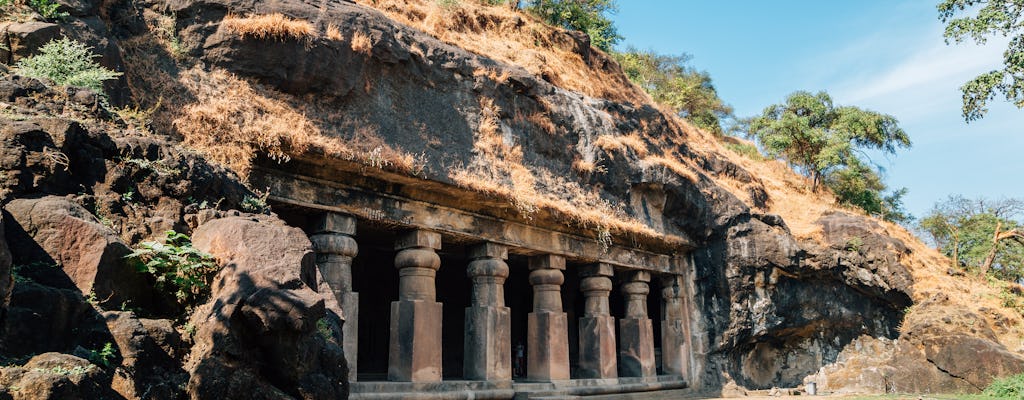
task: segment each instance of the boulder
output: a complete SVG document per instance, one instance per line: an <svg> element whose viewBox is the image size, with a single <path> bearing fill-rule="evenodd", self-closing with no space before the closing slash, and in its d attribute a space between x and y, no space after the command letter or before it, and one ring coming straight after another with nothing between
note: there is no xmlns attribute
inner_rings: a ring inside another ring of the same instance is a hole
<svg viewBox="0 0 1024 400"><path fill-rule="evenodd" d="M960 393L978 390L966 381L950 375L929 362L922 350L908 341L897 339L875 338L865 335L854 340L840 353L835 363L826 366L816 373L806 377L803 383L816 382L819 392L841 394L860 393Z"/></svg>
<svg viewBox="0 0 1024 400"><path fill-rule="evenodd" d="M107 312L102 314L110 334L113 338L119 351L121 362L112 380L111 387L127 399L171 399L180 398L184 394L183 387L189 378L180 365L180 360L183 356L183 345L180 337L174 329L171 320L138 319L132 312Z"/></svg>
<svg viewBox="0 0 1024 400"><path fill-rule="evenodd" d="M961 334L951 334L943 336L934 336L923 339L922 343L927 360L949 375L966 381L979 390L989 385L994 378L1019 374L1024 372L1024 357L1009 351L1001 344L988 340Z"/></svg>
<svg viewBox="0 0 1024 400"><path fill-rule="evenodd" d="M150 302L151 290L143 275L137 272L124 257L131 252L130 248L94 216L81 206L65 198L52 196L35 199L15 199L4 207L12 219L7 224L8 239L14 249L14 259L24 263L43 263L58 266L85 296L92 294L103 304L126 305L145 308Z"/></svg>
<svg viewBox="0 0 1024 400"><path fill-rule="evenodd" d="M52 23L33 21L26 22L12 22L0 26L0 40L9 44L9 50L0 50L0 61L12 65L21 59L35 54L38 49L50 41L60 37L61 30L59 25Z"/></svg>
<svg viewBox="0 0 1024 400"><path fill-rule="evenodd" d="M218 398L222 399L251 398L273 399L295 397L307 399L340 398L347 396L347 368L339 345L318 333L316 327L321 318L337 318L325 313L324 300L309 285L315 281L315 264L311 244L302 231L285 225L273 216L236 216L212 220L198 227L193 234L193 246L214 255L223 266L215 279L210 302L197 308L190 323L198 328L186 368L191 375L187 390L192 399Z"/></svg>
<svg viewBox="0 0 1024 400"><path fill-rule="evenodd" d="M3 355L10 357L20 357L52 351L69 352L79 344L79 333L87 327L97 325L94 311L77 290L57 288L41 284L36 281L40 272L30 271L25 273L24 280L15 285L8 310L7 320L2 332ZM54 269L47 266L39 268Z"/></svg>
<svg viewBox="0 0 1024 400"><path fill-rule="evenodd" d="M0 368L0 397L4 397L4 392L14 400L71 400L116 399L120 397L104 383L109 381L102 369L81 358L67 354L53 353L45 353L33 357L24 366Z"/></svg>

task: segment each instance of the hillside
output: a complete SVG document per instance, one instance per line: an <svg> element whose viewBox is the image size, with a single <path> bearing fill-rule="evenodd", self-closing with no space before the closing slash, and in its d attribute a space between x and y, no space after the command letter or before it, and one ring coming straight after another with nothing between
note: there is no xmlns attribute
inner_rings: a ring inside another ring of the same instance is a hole
<svg viewBox="0 0 1024 400"><path fill-rule="evenodd" d="M8 389L28 381L37 365L75 365L90 371L69 385L101 398L226 398L238 388L259 387L271 398L344 398L349 394L340 328L323 332L320 323L340 325L309 278L315 248L287 216L290 206L269 178L280 171L330 182L354 175L388 182L468 213L573 234L598 243L605 252L614 245L673 256L687 267L693 387L717 393L737 388L797 387L810 380L828 392L977 392L995 377L1024 371L1024 298L1016 288L950 270L950 261L901 227L838 205L831 193L810 191L810 182L780 161L753 159L728 149L730 140L702 131L658 104L627 79L613 59L591 45L586 35L551 27L521 11L469 1L395 0L322 1L158 0L133 2L61 1L68 16L50 25L37 15L21 14L2 29L0 95L1 139L0 205L4 206L0 244L0 271L11 284L2 286L1 398L31 398L42 394ZM154 297L120 259L145 241L161 239L168 228L183 232L224 267L213 282L209 300L184 310L171 299ZM85 90L50 88L8 69L58 33L92 46L100 63L125 74L106 84L109 105ZM105 368L89 369L86 355L112 342L120 349ZM45 315L84 336L42 327L31 315ZM59 239L71 235L93 238L99 247L61 245ZM60 377L47 378L57 399ZM251 205L269 198L271 212Z"/></svg>

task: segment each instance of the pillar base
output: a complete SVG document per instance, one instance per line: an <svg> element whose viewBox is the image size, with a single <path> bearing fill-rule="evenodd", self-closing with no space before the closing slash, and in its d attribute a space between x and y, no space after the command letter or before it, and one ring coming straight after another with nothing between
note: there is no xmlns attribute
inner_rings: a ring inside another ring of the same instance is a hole
<svg viewBox="0 0 1024 400"><path fill-rule="evenodd" d="M689 381L689 358L685 343L686 343L686 331L684 325L684 321L676 319L677 320L663 320L661 325L662 331L662 365L664 374L668 375L679 376Z"/></svg>
<svg viewBox="0 0 1024 400"><path fill-rule="evenodd" d="M345 320L342 329L343 352L349 369L349 381L354 383L357 379L358 341L359 299L359 293L342 293L340 296L341 306Z"/></svg>
<svg viewBox="0 0 1024 400"><path fill-rule="evenodd" d="M650 377L656 375L656 370L653 341L653 334L652 321L646 318L642 319L620 319L619 324L619 355L620 359L619 365L620 377Z"/></svg>
<svg viewBox="0 0 1024 400"><path fill-rule="evenodd" d="M536 312L528 314L527 369L527 380L545 382L570 379L570 373L568 349L567 314L563 312Z"/></svg>
<svg viewBox="0 0 1024 400"><path fill-rule="evenodd" d="M391 315L388 380L404 382L441 382L442 350L442 304L434 301L416 300L403 300L391 302Z"/></svg>
<svg viewBox="0 0 1024 400"><path fill-rule="evenodd" d="M465 315L464 378L470 380L504 381L512 378L511 360L510 311L509 307L466 307Z"/></svg>
<svg viewBox="0 0 1024 400"><path fill-rule="evenodd" d="M617 378L617 368L615 344L615 319L611 316L594 316L579 318L579 339L580 343L579 362L579 378L602 379Z"/></svg>

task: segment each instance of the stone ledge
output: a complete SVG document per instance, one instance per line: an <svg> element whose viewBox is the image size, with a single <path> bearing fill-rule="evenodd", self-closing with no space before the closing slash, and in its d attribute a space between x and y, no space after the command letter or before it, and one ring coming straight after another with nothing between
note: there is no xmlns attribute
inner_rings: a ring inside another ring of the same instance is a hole
<svg viewBox="0 0 1024 400"><path fill-rule="evenodd" d="M350 388L350 399L355 400L426 399L456 400L467 399L531 399L548 397L557 398L642 392L683 389L689 387L681 377L663 375L658 377L603 379L575 379L540 383L536 382L486 381L462 381L456 380L431 383L387 382L353 382Z"/></svg>

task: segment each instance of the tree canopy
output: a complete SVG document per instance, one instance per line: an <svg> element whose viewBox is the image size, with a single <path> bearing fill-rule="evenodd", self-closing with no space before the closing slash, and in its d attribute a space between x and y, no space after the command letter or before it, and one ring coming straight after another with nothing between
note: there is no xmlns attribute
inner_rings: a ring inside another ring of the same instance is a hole
<svg viewBox="0 0 1024 400"><path fill-rule="evenodd" d="M612 21L606 14L612 14L618 10L614 0L529 0L526 4L526 9L553 25L586 33L594 46L606 51L611 51L613 46L622 39Z"/></svg>
<svg viewBox="0 0 1024 400"><path fill-rule="evenodd" d="M795 167L803 171L811 178L815 189L824 175L839 167L848 167L862 161L859 157L865 149L876 149L893 155L897 147L909 147L911 143L909 137L898 125L898 121L891 116L850 106L835 106L830 96L824 92L813 94L804 90L789 94L784 103L772 105L764 109L762 115L749 120L749 134L761 141L769 155L783 157Z"/></svg>
<svg viewBox="0 0 1024 400"><path fill-rule="evenodd" d="M944 0L937 6L940 20L947 24L944 33L947 43L951 41L960 43L969 38L979 44L984 44L990 36L1011 37L1008 47L1003 54L1003 68L983 73L961 86L963 101L962 115L968 122L982 118L988 112L987 103L994 99L998 93L1002 93L1005 99L1019 108L1024 108L1024 0ZM977 14L973 16L959 16L968 9L977 9Z"/></svg>
<svg viewBox="0 0 1024 400"><path fill-rule="evenodd" d="M919 221L919 227L941 251L951 258L954 265L983 273L992 273L1000 278L1015 281L1024 278L1024 226L1020 219L1024 212L1024 201L1017 199L990 200L984 199L968 199L959 195L953 195L943 201L937 203L927 215Z"/></svg>
<svg viewBox="0 0 1024 400"><path fill-rule="evenodd" d="M911 217L902 211L902 199L907 189L900 189L884 196L886 186L877 172L870 165L864 150L872 149L893 155L898 147L909 147L912 143L894 117L851 106L836 106L826 92L813 93L802 91L789 94L784 103L768 106L760 115L744 121L747 134L760 142L769 156L784 158L794 167L812 179L812 190L816 190L822 182L832 190L840 202L860 208L871 215L897 222L908 222Z"/></svg>
<svg viewBox="0 0 1024 400"><path fill-rule="evenodd" d="M613 54L629 79L649 93L655 101L672 108L677 113L702 128L718 135L722 135L721 120L732 115L733 110L718 95L710 76L707 72L697 70L688 65L690 55L664 55L649 51L640 50L630 47L624 52Z"/></svg>

